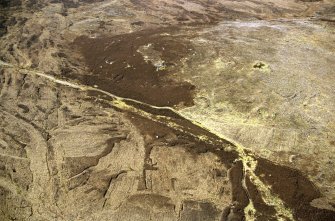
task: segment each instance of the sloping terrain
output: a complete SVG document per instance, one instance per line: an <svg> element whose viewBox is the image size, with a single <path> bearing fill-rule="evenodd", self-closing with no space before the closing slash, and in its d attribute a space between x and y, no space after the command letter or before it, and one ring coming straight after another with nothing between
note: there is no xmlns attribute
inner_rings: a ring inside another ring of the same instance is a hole
<svg viewBox="0 0 335 221"><path fill-rule="evenodd" d="M233 221L238 220L335 220L335 90L335 3L331 0L214 0L210 1L192 0L142 0L99 0L38 0L0 2L0 220L176 220L180 221L207 220Z"/></svg>

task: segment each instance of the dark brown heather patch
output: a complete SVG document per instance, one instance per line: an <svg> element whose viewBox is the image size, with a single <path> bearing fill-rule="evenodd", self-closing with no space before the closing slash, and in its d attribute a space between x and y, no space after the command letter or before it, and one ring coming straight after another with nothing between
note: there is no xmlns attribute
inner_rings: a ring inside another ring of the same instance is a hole
<svg viewBox="0 0 335 221"><path fill-rule="evenodd" d="M153 118L161 116L169 117L166 123L161 117L159 123L130 112L116 109L124 113L139 130L145 139L146 151L145 167L143 177L145 177L145 170L156 170L155 165L152 165L149 158L153 143L161 143L165 144L167 148L172 148L177 145L182 145L191 153L197 155L202 153L211 152L220 157L222 163L229 169L229 176L232 187L234 207L223 208L222 221L230 220L232 214L238 220L244 220L244 215L243 210L248 204L249 200L253 201L256 211L256 220L272 220L274 216L274 210L262 200L261 195L254 184L250 180L247 173L245 178L248 191L248 195L245 191L242 184L244 175L242 162L239 159L238 153L234 149L234 145L225 140L194 124L190 121L167 109L162 109L158 110L143 104L140 105L133 102L126 102L130 105L134 105L137 108L149 113L153 114ZM298 171L284 166L279 165L262 158L256 158L257 161L256 174L265 184L271 185L273 194L277 196L284 201L285 205L292 210L294 215L297 220L308 221L331 221L335 220L335 212L323 209L319 209L311 206L310 202L314 199L318 198L322 195L314 185L305 175ZM93 92L89 96L98 97L109 100L112 98L107 97L99 92ZM169 123L173 123L179 127L181 131L166 125ZM204 141L197 138L202 135L208 136L208 140ZM139 188L144 189L147 187L143 178L143 184ZM223 149L229 145L233 148L230 151ZM105 103L108 107L111 104Z"/></svg>
<svg viewBox="0 0 335 221"><path fill-rule="evenodd" d="M92 86L96 85L101 89L112 93L119 96L135 99L152 105L163 106L173 106L179 104L187 106L193 105L193 96L195 88L193 85L187 82L178 82L168 77L170 72L177 69L176 65L183 57L191 53L192 49L188 41L183 37L173 37L164 33L173 33L177 31L170 28L166 29L147 30L110 37L106 36L95 38L89 38L85 36L78 37L74 42L75 46L82 54L91 74L87 75L82 75L80 80L85 84ZM137 51L140 46L152 44L154 50L160 53L166 67L165 70L159 70L149 61L145 61L142 54ZM76 78L76 76L66 76L69 77Z"/></svg>
<svg viewBox="0 0 335 221"><path fill-rule="evenodd" d="M288 207L292 209L294 214L295 218L299 220L318 221L335 221L335 212L330 210L320 209L314 207L309 204L314 199L321 197L321 195L319 191L311 181L299 171L293 169L288 167L282 166L277 165L267 160L263 159L257 159L258 163L255 171L261 180L272 187L272 191L280 197L285 203Z"/></svg>
<svg viewBox="0 0 335 221"><path fill-rule="evenodd" d="M229 174L228 174L232 187L233 200L235 205L233 210L235 215L239 220L243 220L244 214L243 209L248 205L249 201L248 197L242 185L243 175L243 166L241 161L234 162L234 160L238 158L238 154L234 151L226 151L222 148L230 144L224 140L219 140L215 135L211 135L203 129L194 125L192 126L188 120L179 118L173 119L172 117L171 121L176 121L182 127L185 132L178 131L166 125L132 114L128 114L128 117L135 126L139 129L145 140L146 150L145 169L143 173L147 170L154 170L156 168L150 164L150 153L154 143L164 143L167 148L172 148L177 145L182 146L190 153L196 155L209 152L213 153L219 157L221 161L229 170ZM209 135L210 142L202 141L190 135L201 134L201 133ZM230 208L222 208L223 211L222 220L226 220L227 216L229 213Z"/></svg>

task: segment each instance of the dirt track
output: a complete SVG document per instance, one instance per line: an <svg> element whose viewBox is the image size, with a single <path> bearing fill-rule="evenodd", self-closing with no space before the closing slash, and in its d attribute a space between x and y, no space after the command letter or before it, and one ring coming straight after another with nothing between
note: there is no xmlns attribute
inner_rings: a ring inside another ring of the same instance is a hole
<svg viewBox="0 0 335 221"><path fill-rule="evenodd" d="M70 1L2 2L0 22L0 126L0 220L6 220L277 220L335 220L334 157L334 89L334 5L333 1L190 1Z"/></svg>

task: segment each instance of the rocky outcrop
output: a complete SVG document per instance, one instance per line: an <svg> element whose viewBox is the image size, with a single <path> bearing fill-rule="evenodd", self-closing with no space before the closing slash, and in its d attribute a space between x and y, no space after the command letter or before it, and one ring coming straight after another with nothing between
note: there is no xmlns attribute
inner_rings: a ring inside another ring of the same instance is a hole
<svg viewBox="0 0 335 221"><path fill-rule="evenodd" d="M5 1L1 4L0 35L0 220L190 220L316 220L334 220L334 133L334 92L332 88L334 78L333 1L173 1L168 0L152 1L53 1Z"/></svg>
<svg viewBox="0 0 335 221"><path fill-rule="evenodd" d="M205 153L198 156L188 149L195 144L186 139L181 144L178 137L172 133L165 135L142 134L124 115L97 101L83 92L79 93L74 89L48 82L38 77L22 73L12 68L2 69L1 92L1 180L0 185L2 202L1 209L1 219L36 220L109 220L112 216L114 220L146 220L150 217L155 220L193 220L195 216L202 220L219 219L223 211L232 201L232 192L227 170L215 154Z"/></svg>

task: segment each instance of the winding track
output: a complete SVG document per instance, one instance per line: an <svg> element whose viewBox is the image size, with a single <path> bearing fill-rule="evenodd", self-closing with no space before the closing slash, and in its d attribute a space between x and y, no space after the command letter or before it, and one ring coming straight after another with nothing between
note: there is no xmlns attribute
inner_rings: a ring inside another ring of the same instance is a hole
<svg viewBox="0 0 335 221"><path fill-rule="evenodd" d="M178 116L192 123L196 127L200 128L214 135L224 141L227 141L234 146L239 158L242 162L244 175L242 185L248 196L250 195L246 183L246 176L248 175L253 183L258 189L264 202L269 206L273 206L276 211L276 220L295 220L293 217L293 213L291 209L286 207L281 199L272 193L271 187L262 182L256 174L255 171L257 164L257 158L246 150L249 150L237 142L228 138L221 134L217 134L202 125L198 122L189 119L185 116L181 115L178 111L170 107L165 106L161 107L152 105L136 100L117 96L113 94L97 88L72 82L62 79L34 70L18 67L0 60L0 66L16 69L17 73L34 75L45 79L54 83L84 91L97 92L112 98L111 105L116 108L134 113L153 121L161 123L201 140L211 143L213 143L213 139L207 135L196 135L189 132L181 125L173 121L173 118L162 115L157 116L149 111L141 109L129 103L129 102L140 105L153 110L161 110L169 111ZM249 204L243 209L247 220L255 220L255 215L256 211L251 198L249 197Z"/></svg>

